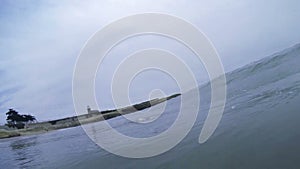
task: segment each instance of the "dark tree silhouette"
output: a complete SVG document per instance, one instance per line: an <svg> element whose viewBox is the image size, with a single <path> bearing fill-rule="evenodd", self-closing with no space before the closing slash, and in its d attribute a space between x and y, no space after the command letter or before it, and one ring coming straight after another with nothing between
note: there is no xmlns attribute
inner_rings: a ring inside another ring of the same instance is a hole
<svg viewBox="0 0 300 169"><path fill-rule="evenodd" d="M13 109L8 109L10 110L6 113L7 117L7 126L10 127L17 128L19 129L24 128L25 124L29 122L35 122L36 120L36 118L34 116L30 115L21 115L16 111Z"/></svg>
<svg viewBox="0 0 300 169"><path fill-rule="evenodd" d="M32 122L36 121L36 118L34 116L30 115L22 115L23 119L24 117L25 122Z"/></svg>

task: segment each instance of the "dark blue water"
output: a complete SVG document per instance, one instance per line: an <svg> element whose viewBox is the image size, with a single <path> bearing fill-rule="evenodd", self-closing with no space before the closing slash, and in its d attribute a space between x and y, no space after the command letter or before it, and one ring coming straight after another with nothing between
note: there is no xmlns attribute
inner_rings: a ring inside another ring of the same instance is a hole
<svg viewBox="0 0 300 169"><path fill-rule="evenodd" d="M251 64L227 74L228 95L225 111L220 124L212 137L204 144L198 144L198 139L204 119L209 107L209 84L205 85L200 88L202 100L198 118L193 128L186 138L174 148L163 154L155 157L143 159L132 159L120 157L109 153L102 149L90 140L81 127L72 128L39 135L0 140L0 168L8 169L15 168L120 168L194 168L220 168L224 169L241 168L266 168L279 169L284 168L295 169L300 168L300 74L300 45L298 45L269 57ZM166 110L160 119L143 127L119 117L109 121L117 129L127 135L145 137L157 134L167 129L176 118L180 97L169 101Z"/></svg>

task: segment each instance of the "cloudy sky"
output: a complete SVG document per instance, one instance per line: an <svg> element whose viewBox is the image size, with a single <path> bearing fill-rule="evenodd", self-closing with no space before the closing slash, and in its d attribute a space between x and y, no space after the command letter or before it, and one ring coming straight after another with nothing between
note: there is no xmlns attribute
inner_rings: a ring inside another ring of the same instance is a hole
<svg viewBox="0 0 300 169"><path fill-rule="evenodd" d="M40 1L28 0L1 0L0 5L0 75L1 79L0 98L0 124L5 123L5 112L12 107L23 113L30 113L35 115L40 121L75 115L72 100L72 78L75 62L81 49L90 36L98 30L111 22L128 15L147 12L156 12L174 15L184 19L198 27L212 41L220 56L226 71L229 71L253 61L269 55L300 42L300 1L296 0L277 1L269 0L264 1L258 0L246 0L242 1L228 0L193 0L189 1L181 0L161 0L156 2L148 0L103 0L99 1L89 0L84 1L64 0L57 1L47 0ZM128 47L135 43L140 44L129 49L123 46L123 50L133 51L136 47L142 49L146 47L158 47L174 49L177 44L165 39L154 39L158 37L145 37L126 42ZM188 54L183 49L177 53ZM122 53L122 45L116 54ZM108 61L107 65L113 62Z"/></svg>

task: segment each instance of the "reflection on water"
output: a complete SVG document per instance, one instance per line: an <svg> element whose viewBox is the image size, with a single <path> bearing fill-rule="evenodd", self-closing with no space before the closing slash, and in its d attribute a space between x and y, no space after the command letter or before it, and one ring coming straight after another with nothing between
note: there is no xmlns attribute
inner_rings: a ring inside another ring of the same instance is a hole
<svg viewBox="0 0 300 169"><path fill-rule="evenodd" d="M0 158L0 169L16 169L20 168L24 169L41 168L74 168L78 162L81 162L90 155L91 155L95 152L99 151L99 147L92 143L81 128L81 127L70 128L70 129L55 131L39 135L33 136L20 137L5 139L0 140L0 149L1 153Z"/></svg>
<svg viewBox="0 0 300 169"><path fill-rule="evenodd" d="M13 153L15 161L17 166L21 168L32 168L35 166L31 164L35 159L37 157L42 153L34 146L37 144L37 137L29 137L31 138L26 138L18 140L11 142L10 147Z"/></svg>
<svg viewBox="0 0 300 169"><path fill-rule="evenodd" d="M33 137L29 139L30 138L28 138L20 140L13 141L10 145L10 147L11 147L13 151L24 150L26 150L31 147L35 145L36 145L36 137Z"/></svg>

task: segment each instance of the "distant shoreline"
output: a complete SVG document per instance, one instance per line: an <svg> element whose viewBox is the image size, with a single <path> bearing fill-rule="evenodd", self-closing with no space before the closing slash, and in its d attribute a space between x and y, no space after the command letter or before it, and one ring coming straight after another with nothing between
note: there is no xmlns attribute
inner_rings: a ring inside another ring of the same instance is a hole
<svg viewBox="0 0 300 169"><path fill-rule="evenodd" d="M132 113L146 109L166 101L179 96L182 94L174 94L163 98L158 98L150 100L122 108L114 110L98 111L94 111L90 113L66 118L48 121L36 123L28 124L27 128L23 129L8 130L4 129L0 129L0 139L15 137L20 136L32 135L45 133L51 131L68 128L75 127L80 125L92 123L100 121L106 120L117 117L123 115Z"/></svg>

